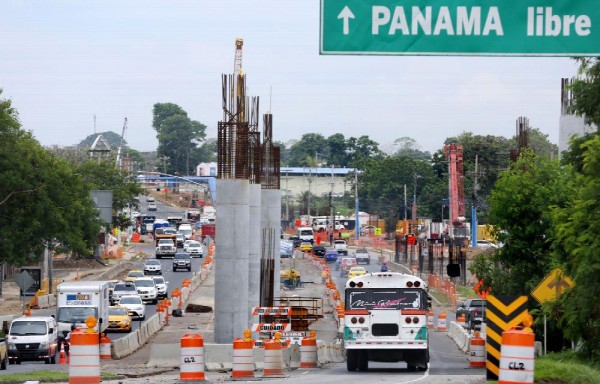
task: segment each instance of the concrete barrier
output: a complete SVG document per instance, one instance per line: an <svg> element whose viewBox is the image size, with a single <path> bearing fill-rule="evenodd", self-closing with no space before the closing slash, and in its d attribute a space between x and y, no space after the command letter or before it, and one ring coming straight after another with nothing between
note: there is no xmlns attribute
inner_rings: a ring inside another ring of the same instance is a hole
<svg viewBox="0 0 600 384"><path fill-rule="evenodd" d="M466 353L469 347L469 343L471 336L464 328L455 321L450 321L447 335L455 342L459 349Z"/></svg>
<svg viewBox="0 0 600 384"><path fill-rule="evenodd" d="M180 354L181 356L180 348L181 350L180 343L162 344L155 344L157 343L151 345L150 357L146 367L174 368L179 368L180 364Z"/></svg>
<svg viewBox="0 0 600 384"><path fill-rule="evenodd" d="M325 342L321 340L317 340L317 361L320 366L329 362L327 359L326 353L327 351Z"/></svg>

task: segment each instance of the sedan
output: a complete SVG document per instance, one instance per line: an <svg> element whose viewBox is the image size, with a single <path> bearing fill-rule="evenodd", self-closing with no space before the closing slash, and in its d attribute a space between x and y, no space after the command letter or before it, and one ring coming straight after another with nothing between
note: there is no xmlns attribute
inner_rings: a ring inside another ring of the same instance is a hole
<svg viewBox="0 0 600 384"><path fill-rule="evenodd" d="M351 267L348 273L348 277L349 279L354 277L361 276L366 274L366 271L364 267Z"/></svg>
<svg viewBox="0 0 600 384"><path fill-rule="evenodd" d="M120 306L109 306L109 315L108 319L109 323L107 329L109 331L120 331L131 332L132 328L132 321L127 308Z"/></svg>
<svg viewBox="0 0 600 384"><path fill-rule="evenodd" d="M145 262L144 267L144 274L147 275L154 274L158 274L158 275L162 274L162 266L159 260L155 259L150 259Z"/></svg>
<svg viewBox="0 0 600 384"><path fill-rule="evenodd" d="M313 247L312 243L308 242L302 242L300 246L300 251L303 252L311 252Z"/></svg>
<svg viewBox="0 0 600 384"><path fill-rule="evenodd" d="M161 276L155 276L151 277L153 278L156 288L158 292L158 297L161 298L168 298L168 286L169 282L165 281L163 277Z"/></svg>
<svg viewBox="0 0 600 384"><path fill-rule="evenodd" d="M157 211L157 207L156 203L148 203L147 208L148 211Z"/></svg>
<svg viewBox="0 0 600 384"><path fill-rule="evenodd" d="M338 258L338 254L337 250L327 250L324 257L326 263L334 263L336 262Z"/></svg>
<svg viewBox="0 0 600 384"><path fill-rule="evenodd" d="M141 320L145 320L145 306L140 296L138 295L126 295L121 297L118 304L119 306L127 308L129 315L133 317L136 317Z"/></svg>
<svg viewBox="0 0 600 384"><path fill-rule="evenodd" d="M184 251L190 254L191 257L202 257L203 255L203 248L200 242L194 241L192 241L188 243L186 247L184 247Z"/></svg>

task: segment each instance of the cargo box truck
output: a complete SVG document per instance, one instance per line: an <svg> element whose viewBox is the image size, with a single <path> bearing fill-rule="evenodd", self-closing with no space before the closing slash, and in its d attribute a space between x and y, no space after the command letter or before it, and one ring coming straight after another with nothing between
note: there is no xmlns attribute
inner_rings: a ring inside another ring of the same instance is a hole
<svg viewBox="0 0 600 384"><path fill-rule="evenodd" d="M56 290L57 298L57 319L59 332L71 330L71 325L74 324L78 327L87 328L85 324L86 319L91 316L98 320L94 330L102 332L107 328L108 324L109 290L109 285L108 281L75 281L73 282L66 282L59 284Z"/></svg>

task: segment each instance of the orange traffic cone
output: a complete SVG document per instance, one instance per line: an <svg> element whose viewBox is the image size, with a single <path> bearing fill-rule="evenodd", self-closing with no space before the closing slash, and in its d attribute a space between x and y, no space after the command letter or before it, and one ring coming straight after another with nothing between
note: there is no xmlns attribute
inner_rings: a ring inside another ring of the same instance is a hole
<svg viewBox="0 0 600 384"><path fill-rule="evenodd" d="M59 364L60 365L65 365L67 364L65 351L61 349L60 353Z"/></svg>

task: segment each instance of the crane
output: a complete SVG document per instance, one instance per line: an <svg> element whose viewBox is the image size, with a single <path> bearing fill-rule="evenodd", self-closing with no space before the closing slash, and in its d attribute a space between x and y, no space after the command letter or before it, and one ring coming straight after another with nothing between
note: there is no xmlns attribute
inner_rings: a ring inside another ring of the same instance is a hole
<svg viewBox="0 0 600 384"><path fill-rule="evenodd" d="M124 144L124 137L127 126L127 119L125 116L122 130L121 139L117 152L116 162L116 166L118 169L122 169L121 156L122 148Z"/></svg>
<svg viewBox="0 0 600 384"><path fill-rule="evenodd" d="M456 144L450 144L444 146L443 150L445 155L449 162L449 189L450 215L452 230L449 234L453 237L458 232L464 232L465 211L463 178L464 174L463 169L463 147ZM458 230L460 228L463 230Z"/></svg>

